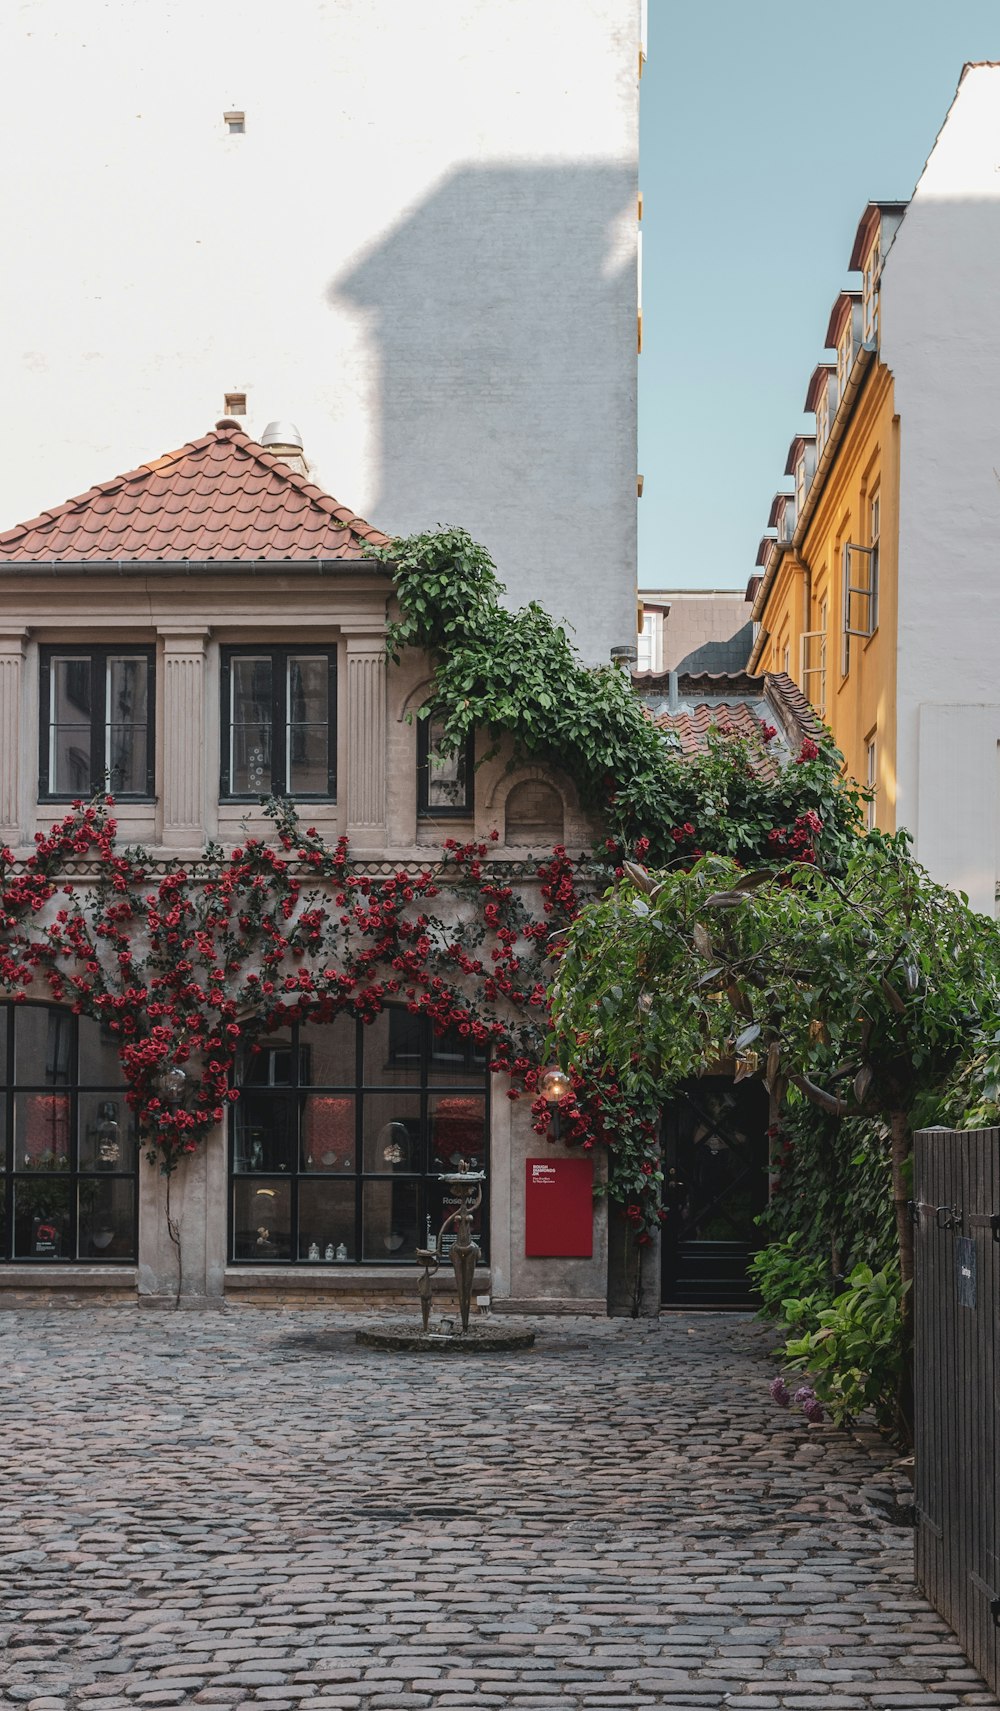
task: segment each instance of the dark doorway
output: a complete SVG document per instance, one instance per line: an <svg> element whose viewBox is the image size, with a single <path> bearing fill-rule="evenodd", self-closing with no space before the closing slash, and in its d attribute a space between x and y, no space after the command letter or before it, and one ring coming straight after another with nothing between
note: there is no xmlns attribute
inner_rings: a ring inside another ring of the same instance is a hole
<svg viewBox="0 0 1000 1711"><path fill-rule="evenodd" d="M729 1077L711 1076L685 1083L664 1111L664 1221L662 1244L662 1300L665 1305L699 1308L752 1309L756 1304L747 1276L747 1263L760 1242L754 1221L767 1204L768 1096L761 1082L752 1078L736 1084Z"/></svg>

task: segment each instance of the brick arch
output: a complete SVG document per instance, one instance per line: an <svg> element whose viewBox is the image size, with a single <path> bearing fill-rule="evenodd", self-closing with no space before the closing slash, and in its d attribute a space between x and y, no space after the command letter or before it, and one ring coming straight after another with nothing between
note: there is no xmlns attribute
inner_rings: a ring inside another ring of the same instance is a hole
<svg viewBox="0 0 1000 1711"><path fill-rule="evenodd" d="M565 838L565 805L561 794L551 781L543 779L523 779L508 793L505 804L504 841L508 844L552 845L563 843Z"/></svg>
<svg viewBox="0 0 1000 1711"><path fill-rule="evenodd" d="M529 766L501 773L488 792L485 808L498 823L503 816L504 842L515 845L551 845L565 841L567 819L579 813L576 795L569 781L540 766Z"/></svg>

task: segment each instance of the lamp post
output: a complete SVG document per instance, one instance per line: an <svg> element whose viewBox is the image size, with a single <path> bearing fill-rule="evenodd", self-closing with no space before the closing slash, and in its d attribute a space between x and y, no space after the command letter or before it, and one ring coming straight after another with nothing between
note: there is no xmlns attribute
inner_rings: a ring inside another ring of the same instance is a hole
<svg viewBox="0 0 1000 1711"><path fill-rule="evenodd" d="M559 1108L560 1099L573 1092L570 1076L557 1065L552 1065L545 1069L539 1077L536 1085L538 1094L548 1103L550 1115L550 1124L549 1131L551 1138L558 1141L561 1137L561 1116Z"/></svg>
<svg viewBox="0 0 1000 1711"><path fill-rule="evenodd" d="M172 1113L181 1105L188 1082L187 1073L177 1064L164 1060L153 1074L152 1083L157 1096L162 1099ZM177 1252L177 1283L174 1306L179 1307L182 1291L182 1252L180 1226L171 1214L171 1183L173 1171L173 1160L168 1159L166 1201L166 1221L168 1235Z"/></svg>

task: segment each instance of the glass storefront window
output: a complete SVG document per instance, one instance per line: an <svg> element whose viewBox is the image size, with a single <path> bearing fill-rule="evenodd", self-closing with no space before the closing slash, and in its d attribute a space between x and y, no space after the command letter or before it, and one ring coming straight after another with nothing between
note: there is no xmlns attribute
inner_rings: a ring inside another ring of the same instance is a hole
<svg viewBox="0 0 1000 1711"><path fill-rule="evenodd" d="M116 1043L97 1023L53 1006L4 1004L0 1014L0 1258L46 1262L73 1260L99 1262L134 1261L136 1254L138 1144L131 1114L127 1105Z"/></svg>
<svg viewBox="0 0 1000 1711"><path fill-rule="evenodd" d="M342 1014L332 1024L296 1024L245 1047L238 1068L231 1150L231 1256L234 1263L415 1264L415 1248L424 1246L448 1211L437 1176L464 1159L485 1170L488 1162L488 1081L485 1050L458 1032L436 1037L428 1020L399 1006L387 1008L369 1025Z"/></svg>

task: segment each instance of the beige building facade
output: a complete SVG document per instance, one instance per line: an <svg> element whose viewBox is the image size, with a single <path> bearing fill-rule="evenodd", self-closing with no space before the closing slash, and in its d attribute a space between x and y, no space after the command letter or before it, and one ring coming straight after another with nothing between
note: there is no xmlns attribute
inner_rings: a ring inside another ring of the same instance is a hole
<svg viewBox="0 0 1000 1711"><path fill-rule="evenodd" d="M583 849L594 840L569 778L533 765L510 765L510 752L437 758L427 726L410 718L429 690L430 663L416 651L389 662L385 634L395 606L390 568L363 553L386 537L225 420L209 434L0 536L0 837L20 861L73 800L110 784L123 844L144 844L159 874L219 843L228 848L271 831L259 803L270 791L292 794L331 847L343 834L357 866L373 873L424 868L446 838L491 840L492 858L537 907L537 857L561 842ZM484 1055L433 1034L400 1004L366 1028L347 1015L324 1027L297 1023L270 1038L227 1118L170 1181L171 1211L183 1238L183 1299L194 1305L232 1300L401 1297L415 1285L414 1251L442 1215L436 1175L462 1152L488 1166L489 1196L478 1289L497 1309L530 1303L605 1311L608 1283L606 1203L596 1201L587 1256L528 1256L524 1237L527 1160L569 1157L566 1147L535 1134L528 1106L494 1094ZM95 1022L55 1007L40 980L21 1005L0 1006L0 1056L6 1064L5 1235L0 1290L7 1298L67 1290L90 1299L172 1301L178 1255L167 1226L165 1178L139 1158L115 1053Z"/></svg>

